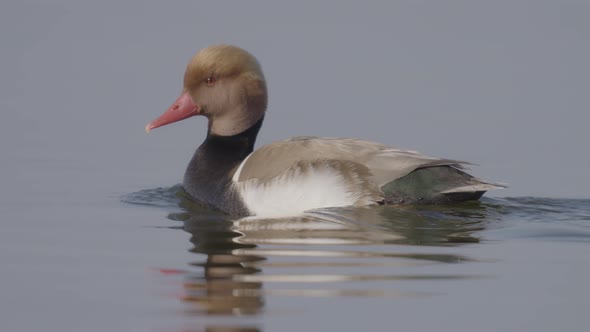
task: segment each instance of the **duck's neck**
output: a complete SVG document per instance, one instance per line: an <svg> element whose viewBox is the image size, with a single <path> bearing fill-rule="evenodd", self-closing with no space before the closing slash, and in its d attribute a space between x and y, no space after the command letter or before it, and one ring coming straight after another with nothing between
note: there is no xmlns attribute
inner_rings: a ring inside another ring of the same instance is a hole
<svg viewBox="0 0 590 332"><path fill-rule="evenodd" d="M220 136L213 134L210 129L205 140L196 151L185 172L183 184L186 191L197 200L208 205L232 214L243 215L248 213L240 199L230 188L233 174L244 159L253 151L256 138L262 124L264 116L248 129L236 135L230 136Z"/></svg>

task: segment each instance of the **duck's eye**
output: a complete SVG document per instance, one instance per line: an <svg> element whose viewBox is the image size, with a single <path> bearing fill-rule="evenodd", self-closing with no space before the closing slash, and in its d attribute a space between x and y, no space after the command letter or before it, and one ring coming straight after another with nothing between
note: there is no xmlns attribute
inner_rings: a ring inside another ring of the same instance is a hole
<svg viewBox="0 0 590 332"><path fill-rule="evenodd" d="M215 84L216 80L217 79L213 76L209 76L206 80L206 84L209 86L213 86Z"/></svg>

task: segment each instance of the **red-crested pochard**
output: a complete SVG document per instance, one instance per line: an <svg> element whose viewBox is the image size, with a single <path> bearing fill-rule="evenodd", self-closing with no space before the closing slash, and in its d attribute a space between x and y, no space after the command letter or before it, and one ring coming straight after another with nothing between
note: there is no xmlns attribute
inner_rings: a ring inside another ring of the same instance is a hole
<svg viewBox="0 0 590 332"><path fill-rule="evenodd" d="M183 181L184 188L195 200L230 214L241 216L287 216L318 208L391 204L439 203L479 199L488 190L504 186L483 181L466 173L462 167L466 162L432 157L365 140L342 138L297 137L269 144L254 151L255 140L262 124L267 106L267 91L265 79L258 61L244 49L228 45L216 45L201 50L192 58L185 72L183 92L166 112L146 126L146 131L197 115L208 118L208 130L206 139L198 148L188 166Z"/></svg>

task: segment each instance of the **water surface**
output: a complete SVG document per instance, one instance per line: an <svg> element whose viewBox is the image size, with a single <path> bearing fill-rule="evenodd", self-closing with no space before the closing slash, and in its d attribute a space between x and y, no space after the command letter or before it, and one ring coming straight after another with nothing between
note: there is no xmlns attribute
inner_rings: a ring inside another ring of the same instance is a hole
<svg viewBox="0 0 590 332"><path fill-rule="evenodd" d="M23 165L11 180L0 204L3 223L0 235L0 260L2 268L0 312L3 330L16 331L105 331L212 331L229 328L245 331L360 330L457 331L465 330L496 331L585 331L590 319L585 313L590 303L590 255L590 200L524 197L508 198L485 198L480 202L452 205L325 209L288 219L234 219L189 201L180 186L126 191L134 179L147 175L137 172L105 177L86 164L70 164L55 156L30 162L17 157L11 161ZM22 179L37 186L18 186Z"/></svg>
<svg viewBox="0 0 590 332"><path fill-rule="evenodd" d="M587 302L588 291L571 285L589 275L588 258L567 258L578 250L586 250L590 239L590 200L556 199L527 197L515 198L487 198L481 201L454 205L323 209L311 212L302 217L278 219L235 218L204 208L190 200L180 186L141 191L123 196L124 203L157 207L167 212L167 219L157 227L184 231L190 235L188 249L193 255L183 264L164 264L151 269L161 286L168 290L182 306L182 320L193 321L183 328L196 329L231 327L240 330L306 330L332 329L349 330L365 328L386 329L389 324L418 330L439 325L460 330L471 325L485 324L483 330L527 329L532 328L544 330L551 326L581 328L583 304Z"/></svg>

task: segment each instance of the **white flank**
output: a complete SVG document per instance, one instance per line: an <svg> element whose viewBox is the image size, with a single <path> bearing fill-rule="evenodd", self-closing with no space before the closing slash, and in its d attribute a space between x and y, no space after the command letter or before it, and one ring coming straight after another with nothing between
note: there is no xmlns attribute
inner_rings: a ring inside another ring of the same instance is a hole
<svg viewBox="0 0 590 332"><path fill-rule="evenodd" d="M280 217L295 216L309 210L327 207L340 207L352 205L359 199L359 195L348 191L344 178L337 170L329 167L320 167L316 168L308 168L304 173L298 168L289 170L283 174L263 183L256 179L240 182L235 182L238 177L234 174L234 189L238 191L249 211L258 217ZM242 166L235 172L238 176Z"/></svg>

